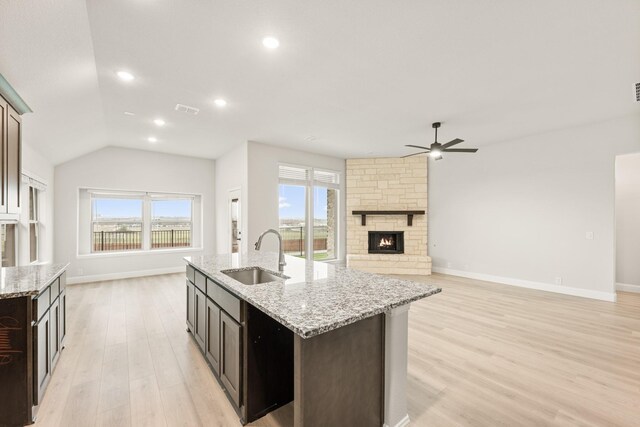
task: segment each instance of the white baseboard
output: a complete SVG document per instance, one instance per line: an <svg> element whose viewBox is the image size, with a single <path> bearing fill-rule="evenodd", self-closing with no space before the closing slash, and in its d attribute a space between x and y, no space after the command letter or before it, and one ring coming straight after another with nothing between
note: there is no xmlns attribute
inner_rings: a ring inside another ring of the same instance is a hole
<svg viewBox="0 0 640 427"><path fill-rule="evenodd" d="M410 420L408 415L405 416L405 417L393 426L389 426L389 425L385 423L383 426L384 427L405 427L409 425L410 424Z"/></svg>
<svg viewBox="0 0 640 427"><path fill-rule="evenodd" d="M640 293L640 285L629 284L621 283L616 283L616 290L620 291L629 292Z"/></svg>
<svg viewBox="0 0 640 427"><path fill-rule="evenodd" d="M616 302L616 292L607 292L590 290L532 281L491 275L487 274L456 270L440 267L433 267L433 272L491 282L551 292L612 302Z"/></svg>
<svg viewBox="0 0 640 427"><path fill-rule="evenodd" d="M67 284L76 284L96 282L112 280L116 280L132 278L167 274L185 272L185 266L180 267L175 267L156 269L136 271L112 273L107 274L69 277L67 279Z"/></svg>

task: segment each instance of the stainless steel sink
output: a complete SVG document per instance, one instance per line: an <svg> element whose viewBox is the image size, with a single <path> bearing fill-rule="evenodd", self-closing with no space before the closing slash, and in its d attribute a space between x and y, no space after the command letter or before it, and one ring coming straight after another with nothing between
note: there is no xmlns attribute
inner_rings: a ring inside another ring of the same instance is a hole
<svg viewBox="0 0 640 427"><path fill-rule="evenodd" d="M255 285L289 278L287 276L274 274L258 267L251 267L253 268L245 269L223 270L222 273L246 285Z"/></svg>

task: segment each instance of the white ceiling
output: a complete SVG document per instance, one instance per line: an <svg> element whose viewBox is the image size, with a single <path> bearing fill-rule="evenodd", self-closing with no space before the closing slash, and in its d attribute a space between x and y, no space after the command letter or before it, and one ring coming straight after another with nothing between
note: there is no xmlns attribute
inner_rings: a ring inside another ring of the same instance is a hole
<svg viewBox="0 0 640 427"><path fill-rule="evenodd" d="M343 157L408 154L403 144L423 144L432 142L431 122L442 120L441 141L461 137L471 147L629 114L640 114L640 103L633 102L633 83L640 79L640 0L539 0L535 1L489 0L423 0L392 2L385 0L262 1L236 0L0 0L0 70L36 112L25 117L25 140L58 163L107 145L112 145L215 158L243 141L252 140ZM275 51L267 51L260 42L265 35L278 36L282 45ZM201 114L192 116L173 111L176 102L198 107ZM125 68L137 77L131 84L122 84L114 73ZM212 103L219 96L229 101L223 110ZM160 130L151 121L160 116L168 123ZM160 140L153 146L146 141L152 134ZM124 110L137 113L132 118L123 114Z"/></svg>

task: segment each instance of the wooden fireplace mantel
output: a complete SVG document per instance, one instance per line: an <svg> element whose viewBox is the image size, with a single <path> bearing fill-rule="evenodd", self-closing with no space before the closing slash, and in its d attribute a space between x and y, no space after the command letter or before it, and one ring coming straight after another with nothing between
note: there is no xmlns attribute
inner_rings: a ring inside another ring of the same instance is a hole
<svg viewBox="0 0 640 427"><path fill-rule="evenodd" d="M366 215L407 215L407 225L412 227L413 215L424 215L426 211L422 210L361 210L356 210L352 211L353 215L361 215L361 225L364 226L366 225Z"/></svg>

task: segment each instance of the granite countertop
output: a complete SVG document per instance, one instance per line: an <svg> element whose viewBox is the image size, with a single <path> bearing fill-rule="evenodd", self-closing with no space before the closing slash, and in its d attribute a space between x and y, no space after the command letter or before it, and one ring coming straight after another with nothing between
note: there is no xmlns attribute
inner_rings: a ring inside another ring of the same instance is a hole
<svg viewBox="0 0 640 427"><path fill-rule="evenodd" d="M4 299L38 295L42 289L65 270L69 264L56 264L34 265L14 267L4 267L0 269L0 299Z"/></svg>
<svg viewBox="0 0 640 427"><path fill-rule="evenodd" d="M355 322L432 295L442 290L432 285L413 281L403 280L356 270L341 265L307 261L296 257L286 256L286 265L283 274L289 278L257 285L245 285L223 274L220 270L239 269L257 266L276 274L278 270L278 253L252 251L244 254L231 254L212 256L201 256L185 257L186 261L238 297L250 303L303 338L308 338Z"/></svg>

